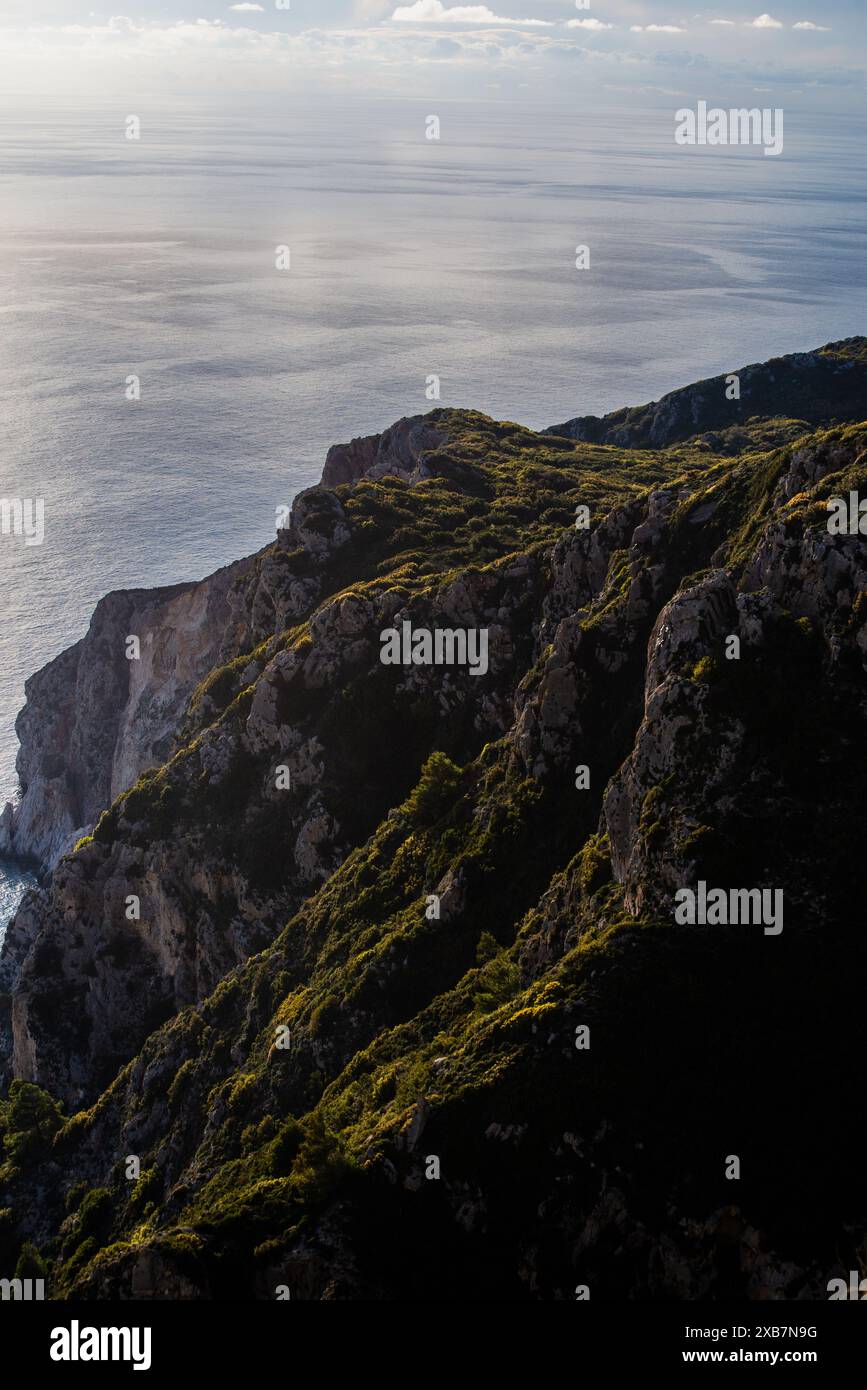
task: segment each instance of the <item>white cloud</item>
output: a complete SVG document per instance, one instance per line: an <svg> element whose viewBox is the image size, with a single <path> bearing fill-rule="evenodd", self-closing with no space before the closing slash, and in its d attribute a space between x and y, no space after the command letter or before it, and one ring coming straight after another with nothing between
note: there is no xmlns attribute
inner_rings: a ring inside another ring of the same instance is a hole
<svg viewBox="0 0 867 1390"><path fill-rule="evenodd" d="M810 21L802 21L794 24L793 28L797 30L806 30L826 32L830 31L827 26L822 26Z"/></svg>
<svg viewBox="0 0 867 1390"><path fill-rule="evenodd" d="M645 26L637 25L630 26L632 32L665 33L681 33L685 31L682 27L673 25L660 25L653 24Z"/></svg>
<svg viewBox="0 0 867 1390"><path fill-rule="evenodd" d="M769 29L782 29L784 26L781 21L774 19L770 14L764 13L751 22L750 27Z"/></svg>
<svg viewBox="0 0 867 1390"><path fill-rule="evenodd" d="M414 4L397 7L391 17L394 22L411 22L430 23L435 22L509 25L513 24L527 26L552 27L552 21L510 18L496 15L487 5L447 6L440 0L415 0Z"/></svg>
<svg viewBox="0 0 867 1390"><path fill-rule="evenodd" d="M722 19L714 19L710 21L710 24L718 26L735 27L735 22L730 20Z"/></svg>
<svg viewBox="0 0 867 1390"><path fill-rule="evenodd" d="M298 33L271 30L267 23L251 24L245 15L230 15L227 21L197 20L162 24L119 17L99 22L4 29L0 53L0 92L42 90L46 82L59 91L141 91L152 97L171 91L206 90L265 93L284 91L288 70L300 87L416 92L427 81L441 83L443 73L457 91L476 81L478 73L517 74L528 65L559 59L577 63L589 54L553 25L528 29L503 25L495 35L491 27L455 26L450 34L417 24L350 29L311 29Z"/></svg>
<svg viewBox="0 0 867 1390"><path fill-rule="evenodd" d="M572 19L567 22L567 28L580 28L593 31L598 31L609 30L615 27L611 24L602 22L594 18L589 18L585 19Z"/></svg>
<svg viewBox="0 0 867 1390"><path fill-rule="evenodd" d="M117 16L93 24L36 25L16 30L4 29L0 58L0 90L38 90L39 73L59 91L93 90L97 86L110 90L144 89L151 94L187 86L260 91L269 83L273 88L285 84L287 66L304 75L306 69L323 71L368 55L348 48L346 35L329 36L313 31L305 35L262 31L240 21L181 21L160 25ZM371 45L370 56L375 60L380 56ZM365 36L359 31L358 43L365 43Z"/></svg>
<svg viewBox="0 0 867 1390"><path fill-rule="evenodd" d="M241 13L248 12L259 12L264 13L264 6L256 3L239 3L228 6L230 10Z"/></svg>
<svg viewBox="0 0 867 1390"><path fill-rule="evenodd" d="M225 13L223 21L156 22L117 17L83 24L0 26L0 91L26 94L50 89L63 92L143 93L149 100L192 91L253 94L264 99L285 92L288 76L299 89L357 94L374 91L400 95L478 94L489 77L501 82L504 90L524 79L534 97L555 87L570 91L577 72L589 83L608 84L612 91L641 91L675 87L680 94L683 66L713 70L709 57L682 53L687 43L667 43L663 36L648 43L629 42L612 54L613 42L587 43L580 28L566 30L567 8L555 25L525 28L518 23L480 24L368 23L346 28L277 29L263 16L251 23L249 15ZM733 65L719 69L724 77L833 87L845 83L853 93L861 78L860 67L778 67L752 59L745 74ZM516 10L525 14L536 7L536 0L493 0L489 7L444 5L448 9ZM377 0L347 0L344 12L364 10L373 19ZM614 20L614 34L628 32L628 20ZM385 0L389 17L395 11L395 0ZM537 13L546 13L547 0L538 0ZM767 41L775 53L781 40Z"/></svg>

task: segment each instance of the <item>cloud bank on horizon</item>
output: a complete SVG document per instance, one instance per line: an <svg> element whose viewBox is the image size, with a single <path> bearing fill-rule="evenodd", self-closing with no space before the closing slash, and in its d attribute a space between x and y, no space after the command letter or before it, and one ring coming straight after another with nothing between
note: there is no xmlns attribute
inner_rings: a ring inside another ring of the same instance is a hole
<svg viewBox="0 0 867 1390"><path fill-rule="evenodd" d="M413 4L396 7L391 17L393 22L414 22L423 23L442 22L455 24L510 25L537 27L554 27L554 21L536 18L510 17L495 13L486 5L448 6L441 0L416 0Z"/></svg>
<svg viewBox="0 0 867 1390"><path fill-rule="evenodd" d="M74 0L6 0L0 16L0 88L10 94L144 90L148 93L216 90L228 95L314 88L390 96L476 97L480 94L563 96L576 88L632 94L702 95L742 103L758 90L787 90L826 110L855 109L863 97L867 59L867 8L862 0L778 0L771 12L747 4L696 11L670 0L522 0L494 0L489 4L462 4L444 0L288 0L202 0L179 0L131 5L124 15L101 14Z"/></svg>

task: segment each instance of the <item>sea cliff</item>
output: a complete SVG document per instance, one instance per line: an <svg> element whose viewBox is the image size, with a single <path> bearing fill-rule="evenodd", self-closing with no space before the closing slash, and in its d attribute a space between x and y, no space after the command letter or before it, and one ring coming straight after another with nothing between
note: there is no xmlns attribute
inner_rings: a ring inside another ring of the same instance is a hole
<svg viewBox="0 0 867 1390"><path fill-rule="evenodd" d="M585 417L541 435L467 411L438 410L330 451L322 484L301 494L273 544L198 584L103 599L84 640L31 679L19 724L22 805L4 816L4 846L36 856L50 873L24 900L0 953L0 1253L45 1267L57 1297L272 1297L279 1284L300 1298L572 1298L578 1283L602 1297L817 1297L867 1235L856 1144L858 1024L867 960L860 923L867 700L867 539L828 531L828 499L867 489L866 341L858 339L743 371L745 406L726 400L726 378L589 426ZM758 923L676 924L675 894L700 882L732 891L782 891L786 929L771 939ZM485 630L487 667L382 662L383 631ZM725 1177L729 1155L743 1162L743 1181ZM812 1095L811 1129L798 1119L804 1093Z"/></svg>

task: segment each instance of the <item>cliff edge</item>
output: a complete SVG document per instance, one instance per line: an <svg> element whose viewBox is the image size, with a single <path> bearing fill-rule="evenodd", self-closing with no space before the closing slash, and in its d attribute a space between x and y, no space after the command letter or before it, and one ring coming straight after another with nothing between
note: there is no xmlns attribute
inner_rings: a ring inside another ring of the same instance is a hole
<svg viewBox="0 0 867 1390"><path fill-rule="evenodd" d="M579 1283L601 1298L816 1299L867 1242L860 1154L853 1140L867 953L860 919L867 718L867 540L858 526L829 527L829 503L867 494L867 407L853 416L852 384L865 340L840 347L774 365L764 412L719 428L648 446L540 434L472 412L440 410L330 451L324 484L297 497L289 524L266 549L196 586L104 600L86 640L31 682L23 725L29 806L17 829L55 857L74 829L93 827L21 906L0 952L0 1257L39 1259L56 1298L273 1298L278 1287L306 1299L573 1299ZM484 632L484 660L383 660L387 635L447 633L453 654ZM820 423L787 413L814 368ZM134 674L121 647L132 625L152 635Z"/></svg>

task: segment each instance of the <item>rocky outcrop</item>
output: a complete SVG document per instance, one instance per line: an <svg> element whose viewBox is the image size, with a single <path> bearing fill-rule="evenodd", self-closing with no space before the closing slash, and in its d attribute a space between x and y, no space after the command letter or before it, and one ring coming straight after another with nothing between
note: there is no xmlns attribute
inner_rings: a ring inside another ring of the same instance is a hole
<svg viewBox="0 0 867 1390"><path fill-rule="evenodd" d="M863 612L863 597L867 589L867 546L863 535L830 534L820 510L814 524L805 527L799 515L799 503L817 494L848 496L851 489L867 495L867 434L860 431L795 448L775 496L773 519L765 529L745 571L741 585L743 591L770 594L779 606L797 617L806 617L823 629L835 659L853 638L863 660L867 659L867 613ZM821 486L833 478L840 480L840 486Z"/></svg>
<svg viewBox="0 0 867 1390"><path fill-rule="evenodd" d="M681 592L665 606L655 624L648 646L644 715L633 750L606 790L602 815L615 876L624 885L626 905L638 916L648 905L661 912L669 909L675 890L696 881L696 862L688 851L699 823L698 807L676 808L670 803L686 799L673 797L662 810L659 790L674 781L684 784L684 769L700 770L704 809L712 815L712 797L722 775L731 767L739 724L711 738L711 725L705 710L709 688L692 677L698 662L712 655L722 660L726 636L740 634L736 588L727 574L716 571L694 587Z"/></svg>
<svg viewBox="0 0 867 1390"><path fill-rule="evenodd" d="M320 604L309 619L309 634L273 655L251 655L223 697L229 708L162 772L122 797L92 841L58 864L43 894L33 897L9 928L4 954L11 992L11 1050L0 1070L49 1087L73 1105L92 1100L161 1020L206 997L232 968L268 944L311 892L330 877L350 849L412 784L414 768L399 773L394 794L381 788L381 767L396 729L410 729L426 755L437 743L441 721L448 721L462 750L470 754L508 728L517 667L529 651L529 639L519 635L536 586L535 566L523 557L491 571L461 575L421 599L395 587L363 597L347 592ZM487 671L475 678L466 667L382 667L380 634L406 621L416 628L484 627L489 636ZM292 530L320 557L323 516L331 525L329 549L342 525L335 495L319 490L301 496ZM354 726L340 726L345 689L351 684L377 702L367 714L363 749L353 750ZM365 789L365 805L358 806L358 777Z"/></svg>
<svg viewBox="0 0 867 1390"><path fill-rule="evenodd" d="M867 365L864 338L852 338L814 352L800 353L738 369L676 390L647 405L622 409L603 417L580 416L553 427L547 432L581 441L630 448L659 449L704 435L703 444L714 451L737 453L754 447L752 434L743 428L749 421L789 417L807 426L862 419L867 389ZM739 398L730 400L729 380L731 375L739 377Z"/></svg>
<svg viewBox="0 0 867 1390"><path fill-rule="evenodd" d="M44 870L52 867L80 838L91 831L100 814L148 768L161 766L171 755L191 697L206 676L310 612L322 589L321 567L350 534L336 495L317 487L297 496L286 528L278 533L277 543L257 555L224 568L200 582L153 590L119 591L99 602L85 637L27 680L25 705L15 725L20 744L17 766L22 792L19 803L7 806L0 820L0 853L36 861ZM296 573L283 562L287 553L301 551L309 571Z"/></svg>
<svg viewBox="0 0 867 1390"><path fill-rule="evenodd" d="M775 493L772 510L739 577L720 569L678 592L659 614L648 644L643 717L633 749L605 791L602 828L607 835L615 877L623 884L629 910L670 913L674 892L708 874L741 843L743 864L765 855L764 872L795 887L797 868L781 864L794 845L775 836L774 817L784 750L775 747L775 728L769 727L758 745L749 725L757 719L753 686L763 687L769 710L794 698L806 703L804 755L826 713L842 698L852 700L852 717L858 708L858 666L863 672L867 638L867 541L860 535L829 535L821 499L830 476L846 475L846 487L866 475L860 433L796 449ZM845 768L848 755L840 746L825 755L828 764L839 759ZM803 895L806 915L828 912ZM754 823L751 831L743 810L749 799ZM785 688L786 671L794 677L791 691ZM796 793L789 792L791 820Z"/></svg>
<svg viewBox="0 0 867 1390"><path fill-rule="evenodd" d="M437 411L430 416L404 418L382 434L353 439L349 444L333 446L328 452L321 481L324 488L354 483L363 478L377 480L389 475L399 477L412 483L431 475L424 456L437 450L447 442L447 432L436 426Z"/></svg>
<svg viewBox="0 0 867 1390"><path fill-rule="evenodd" d="M110 594L98 604L86 636L26 682L27 702L16 723L20 746L17 765L23 796L7 817L2 852L32 858L48 868L89 829L103 809L148 766L163 763L171 750L174 734L192 690L221 657L225 644L232 641L232 616L226 597L240 566L231 567L201 584L150 591L129 591ZM130 637L136 641L135 659L130 659Z"/></svg>
<svg viewBox="0 0 867 1390"><path fill-rule="evenodd" d="M172 723L155 698L179 667L173 641L136 696L119 686L121 716L101 755L126 778L139 727L168 755L115 799L86 841L22 905L0 956L0 1211L13 1262L25 1240L37 1243L62 1297L260 1297L288 1285L293 1298L489 1297L570 1300L579 1282L605 1298L811 1298L864 1241L861 1162L846 1138L859 1064L860 1007L867 964L860 923L865 721L865 537L828 535L827 496L863 485L864 427L835 426L770 451L762 428L743 459L691 448L642 457L575 448L473 415L439 412L333 454L326 485L302 493L275 544L240 566L220 599L227 621L219 660ZM683 927L672 919L673 893L697 882L784 891L786 932L772 941L739 927ZM409 629L485 629L487 668L381 661L384 632ZM158 596L159 612L196 625L193 588ZM743 1153L746 1178L733 1203L720 1156ZM575 531L575 506L590 496L594 525ZM810 1094L816 1136L795 1125ZM127 1156L141 1157L141 1178L126 1180ZM394 1252L427 1249L420 1266Z"/></svg>
<svg viewBox="0 0 867 1390"><path fill-rule="evenodd" d="M323 571L336 551L348 541L351 531L333 486L392 474L412 484L429 475L424 456L444 443L448 435L423 416L401 421L383 434L330 449L320 485L297 494L286 527L278 532L277 543L257 555L226 567L202 581L163 589L112 592L97 605L86 636L27 681L26 703L15 725L20 745L17 763L22 798L0 812L0 853L35 861L44 869L51 868L94 824L100 813L147 768L162 765L170 755L190 697L207 675L309 613L323 593ZM300 550L307 562L294 570L283 561ZM136 657L128 657L128 638L137 638Z"/></svg>
<svg viewBox="0 0 867 1390"><path fill-rule="evenodd" d="M688 492L659 489L615 509L590 531L570 531L556 543L551 558L551 582L545 597L538 638L539 664L517 695L514 746L522 767L535 778L543 781L557 768L563 769L575 758L586 765L590 748L597 755L608 746L611 752L596 767L596 776L607 776L626 751L620 740L630 730L628 702L623 712L627 720L620 737L608 738L619 721L611 719L610 702L623 701L629 671L642 663L649 625L663 594L675 581L668 551L668 521L675 506Z"/></svg>

